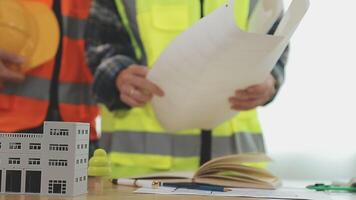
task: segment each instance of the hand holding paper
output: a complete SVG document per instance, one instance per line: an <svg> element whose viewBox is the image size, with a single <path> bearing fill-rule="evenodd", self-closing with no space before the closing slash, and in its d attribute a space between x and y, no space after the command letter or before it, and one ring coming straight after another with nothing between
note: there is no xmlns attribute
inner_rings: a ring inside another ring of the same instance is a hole
<svg viewBox="0 0 356 200"><path fill-rule="evenodd" d="M131 65L120 73L119 74L116 79L116 86L120 93L120 97L123 102L133 107L138 107L143 106L152 99L153 95L163 96L164 92L156 85L150 81L146 79L148 71L147 67L143 66L135 65Z"/></svg>
<svg viewBox="0 0 356 200"><path fill-rule="evenodd" d="M269 101L274 95L276 91L275 88L275 80L273 76L269 75L267 79L265 81L260 84L254 85L247 88L243 90L238 90L236 91L234 96L229 98L229 100L231 104L231 108L238 111L243 111L252 109L258 106L263 105Z"/></svg>
<svg viewBox="0 0 356 200"><path fill-rule="evenodd" d="M223 6L202 19L174 40L161 55L148 76L150 80L161 87L165 92L165 98L153 98L153 107L160 122L167 129L172 131L193 128L211 129L234 116L238 113L230 108L229 97L233 96L237 89L245 89L253 85L259 84L266 79L289 42L289 40L306 12L309 4L309 0L294 0L281 22L274 36L258 33L250 33L240 30L235 24L232 0L228 6Z"/></svg>

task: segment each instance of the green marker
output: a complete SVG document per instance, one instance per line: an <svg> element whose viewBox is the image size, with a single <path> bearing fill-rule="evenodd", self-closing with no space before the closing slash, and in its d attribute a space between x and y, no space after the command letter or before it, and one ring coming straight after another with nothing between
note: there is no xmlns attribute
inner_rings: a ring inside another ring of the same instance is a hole
<svg viewBox="0 0 356 200"><path fill-rule="evenodd" d="M307 186L306 188L313 190L320 191L339 191L352 192L356 192L356 187L348 186L329 185L324 184L320 183L315 183L317 184Z"/></svg>

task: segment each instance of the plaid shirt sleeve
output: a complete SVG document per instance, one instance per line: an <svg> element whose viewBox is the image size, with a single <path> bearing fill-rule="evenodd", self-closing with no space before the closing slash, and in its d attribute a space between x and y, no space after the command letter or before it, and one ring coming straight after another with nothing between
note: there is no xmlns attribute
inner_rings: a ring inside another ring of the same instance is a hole
<svg viewBox="0 0 356 200"><path fill-rule="evenodd" d="M276 81L275 86L276 92L274 96L264 105L266 105L272 102L277 95L280 90L280 89L284 82L285 76L285 66L287 63L289 52L289 45L288 45L279 59L273 69L271 73L275 80ZM281 19L282 19L282 14L272 27L268 34L273 34L276 30L279 24Z"/></svg>
<svg viewBox="0 0 356 200"><path fill-rule="evenodd" d="M94 75L94 80L92 90L96 101L105 105L110 110L130 108L120 100L120 94L116 87L116 77L121 71L130 65L136 63L135 58L134 50L130 42L129 36L125 29L117 12L115 4L113 0L94 0L90 11L90 15L87 22L85 34L87 63Z"/></svg>

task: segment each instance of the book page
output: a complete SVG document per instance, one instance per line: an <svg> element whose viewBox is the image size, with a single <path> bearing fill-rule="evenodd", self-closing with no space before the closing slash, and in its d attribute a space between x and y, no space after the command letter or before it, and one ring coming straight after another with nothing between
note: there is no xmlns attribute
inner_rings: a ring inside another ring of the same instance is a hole
<svg viewBox="0 0 356 200"><path fill-rule="evenodd" d="M239 113L230 108L229 97L233 96L235 91L263 82L267 77L284 50L306 10L305 6L289 15L289 19L283 21L279 34L274 36L247 32L243 31L236 26L233 10L233 0L229 4L221 7L209 15L203 18L189 29L177 37L165 50L154 64L147 78L162 88L165 92L165 97L153 97L152 104L156 115L162 126L171 131L175 131L193 128L211 129ZM306 4L308 0L293 0Z"/></svg>
<svg viewBox="0 0 356 200"><path fill-rule="evenodd" d="M272 160L264 154L256 153L248 153L246 154L241 154L225 156L218 158L216 158L206 163L198 169L193 178L193 182L200 183L204 183L216 185L221 185L231 187L238 187L261 188L267 188L271 189L276 188L280 186L280 182L279 178L270 173L266 169L253 167L244 164L246 163L267 162Z"/></svg>
<svg viewBox="0 0 356 200"><path fill-rule="evenodd" d="M237 166L238 164L247 163L266 162L272 161L269 157L264 154L258 153L245 153L247 154L242 154L230 155L217 158L214 159L209 161L200 167L196 173L195 176L199 176L200 174L204 174L204 170L212 168L215 164L222 165L233 165Z"/></svg>
<svg viewBox="0 0 356 200"><path fill-rule="evenodd" d="M215 166L197 175L193 178L210 176L212 175L222 177L226 176L229 177L234 177L239 178L237 177L244 178L248 178L263 181L265 181L276 178L276 177L269 172L265 169L239 165L223 165L223 164L219 166Z"/></svg>

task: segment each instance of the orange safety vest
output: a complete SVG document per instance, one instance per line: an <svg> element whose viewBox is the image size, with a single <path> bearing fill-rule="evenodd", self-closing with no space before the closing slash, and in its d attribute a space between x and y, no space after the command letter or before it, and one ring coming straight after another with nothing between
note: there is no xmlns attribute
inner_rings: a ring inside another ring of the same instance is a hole
<svg viewBox="0 0 356 200"><path fill-rule="evenodd" d="M97 136L95 128L95 119L98 113L98 109L93 99L90 94L90 88L93 78L89 68L85 61L84 33L86 20L89 14L89 10L91 5L91 0L61 0L61 8L63 18L62 53L58 89L58 99L60 115L63 121L78 122L89 122L91 125L91 131L90 140L96 140ZM27 72L25 81L20 84L14 84L8 83L3 90L0 90L0 131L13 132L40 126L45 119L49 105L49 96L51 79L54 68L55 60L53 59L44 64ZM51 8L54 0L35 0L46 4Z"/></svg>

